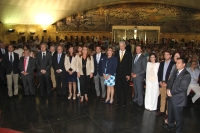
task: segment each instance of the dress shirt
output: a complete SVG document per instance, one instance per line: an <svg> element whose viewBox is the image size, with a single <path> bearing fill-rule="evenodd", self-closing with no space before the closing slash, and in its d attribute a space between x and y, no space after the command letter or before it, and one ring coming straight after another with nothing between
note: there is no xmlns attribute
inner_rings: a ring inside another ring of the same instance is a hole
<svg viewBox="0 0 200 133"><path fill-rule="evenodd" d="M163 71L163 81L165 81L165 78L169 64L171 61L170 59L167 63L165 60Z"/></svg>
<svg viewBox="0 0 200 133"><path fill-rule="evenodd" d="M25 69L27 72L27 68L29 61L29 56L27 57L24 57L24 61L25 59L26 58L26 64Z"/></svg>
<svg viewBox="0 0 200 133"><path fill-rule="evenodd" d="M10 60L10 56L12 53L12 62L14 62L14 53L13 52L9 52L9 62Z"/></svg>
<svg viewBox="0 0 200 133"><path fill-rule="evenodd" d="M101 54L101 53L97 54L96 53L96 58L98 65L100 60Z"/></svg>

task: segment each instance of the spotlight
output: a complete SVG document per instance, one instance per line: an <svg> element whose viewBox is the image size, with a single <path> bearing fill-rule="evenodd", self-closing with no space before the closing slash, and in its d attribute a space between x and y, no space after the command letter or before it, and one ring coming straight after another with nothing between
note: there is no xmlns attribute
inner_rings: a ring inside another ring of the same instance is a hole
<svg viewBox="0 0 200 133"><path fill-rule="evenodd" d="M8 32L14 32L16 30L12 29L8 29Z"/></svg>
<svg viewBox="0 0 200 133"><path fill-rule="evenodd" d="M20 35L24 34L26 32L19 32Z"/></svg>
<svg viewBox="0 0 200 133"><path fill-rule="evenodd" d="M34 35L36 33L34 32L30 32L31 35Z"/></svg>

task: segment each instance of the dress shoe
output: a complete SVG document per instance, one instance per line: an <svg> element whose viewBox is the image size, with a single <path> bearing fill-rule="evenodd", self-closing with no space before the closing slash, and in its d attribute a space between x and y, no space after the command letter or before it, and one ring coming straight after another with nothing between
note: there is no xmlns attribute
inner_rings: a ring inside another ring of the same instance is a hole
<svg viewBox="0 0 200 133"><path fill-rule="evenodd" d="M136 109L141 110L142 108L142 106L140 106Z"/></svg>
<svg viewBox="0 0 200 133"><path fill-rule="evenodd" d="M18 97L18 95L14 95L14 98L17 99Z"/></svg>
<svg viewBox="0 0 200 133"><path fill-rule="evenodd" d="M126 106L126 102L123 102L123 106Z"/></svg>
<svg viewBox="0 0 200 133"><path fill-rule="evenodd" d="M105 98L101 98L101 102L104 102L105 100Z"/></svg>
<svg viewBox="0 0 200 133"><path fill-rule="evenodd" d="M28 95L23 95L24 98L28 97Z"/></svg>
<svg viewBox="0 0 200 133"><path fill-rule="evenodd" d="M35 97L34 93L32 96L31 94L31 98L35 98Z"/></svg>
<svg viewBox="0 0 200 133"><path fill-rule="evenodd" d="M13 99L12 95L10 98L9 96L9 100L12 101Z"/></svg>
<svg viewBox="0 0 200 133"><path fill-rule="evenodd" d="M121 103L119 100L116 105L118 105L118 107Z"/></svg>
<svg viewBox="0 0 200 133"><path fill-rule="evenodd" d="M156 113L156 116L164 116L166 114L164 112L160 112L160 111Z"/></svg>
<svg viewBox="0 0 200 133"><path fill-rule="evenodd" d="M132 105L136 104L136 102L132 101L129 103Z"/></svg>
<svg viewBox="0 0 200 133"><path fill-rule="evenodd" d="M175 128L175 126L170 126L166 123L165 122L162 126L166 129L170 131L173 131Z"/></svg>
<svg viewBox="0 0 200 133"><path fill-rule="evenodd" d="M100 96L98 96L93 100L100 100Z"/></svg>

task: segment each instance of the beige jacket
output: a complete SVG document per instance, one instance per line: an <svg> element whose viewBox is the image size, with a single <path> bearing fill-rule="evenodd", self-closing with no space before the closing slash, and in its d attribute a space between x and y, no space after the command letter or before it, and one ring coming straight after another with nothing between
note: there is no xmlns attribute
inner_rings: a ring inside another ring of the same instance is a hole
<svg viewBox="0 0 200 133"><path fill-rule="evenodd" d="M65 62L64 63L66 71L68 71L71 67L73 70L73 72L76 71L77 65L77 56L78 58L77 54L75 57L72 57L72 60L70 64L70 60L69 56L65 55Z"/></svg>
<svg viewBox="0 0 200 133"><path fill-rule="evenodd" d="M94 73L94 61L92 56L91 55L91 60L89 59L87 59L86 66L86 74L89 75L92 73ZM80 75L83 75L82 66L82 57L79 57L78 55L77 60L77 70L76 68L77 72L80 72Z"/></svg>

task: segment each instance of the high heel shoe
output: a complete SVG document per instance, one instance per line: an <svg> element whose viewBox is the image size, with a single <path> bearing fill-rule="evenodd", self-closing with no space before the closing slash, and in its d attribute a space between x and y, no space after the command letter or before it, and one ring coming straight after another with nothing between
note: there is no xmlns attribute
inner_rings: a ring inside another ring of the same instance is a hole
<svg viewBox="0 0 200 133"><path fill-rule="evenodd" d="M76 96L73 96L73 100L77 99L76 98Z"/></svg>
<svg viewBox="0 0 200 133"><path fill-rule="evenodd" d="M88 102L88 98L85 98L86 102Z"/></svg>
<svg viewBox="0 0 200 133"><path fill-rule="evenodd" d="M114 100L111 102L108 103L112 105L114 101Z"/></svg>
<svg viewBox="0 0 200 133"><path fill-rule="evenodd" d="M80 103L83 103L83 98L81 96Z"/></svg>
<svg viewBox="0 0 200 133"><path fill-rule="evenodd" d="M110 99L106 101L106 99L104 103L107 104L109 103Z"/></svg>
<svg viewBox="0 0 200 133"><path fill-rule="evenodd" d="M72 96L72 94L71 94L68 96L68 100L70 100Z"/></svg>
<svg viewBox="0 0 200 133"><path fill-rule="evenodd" d="M77 93L77 97L81 96L80 95L80 93Z"/></svg>

